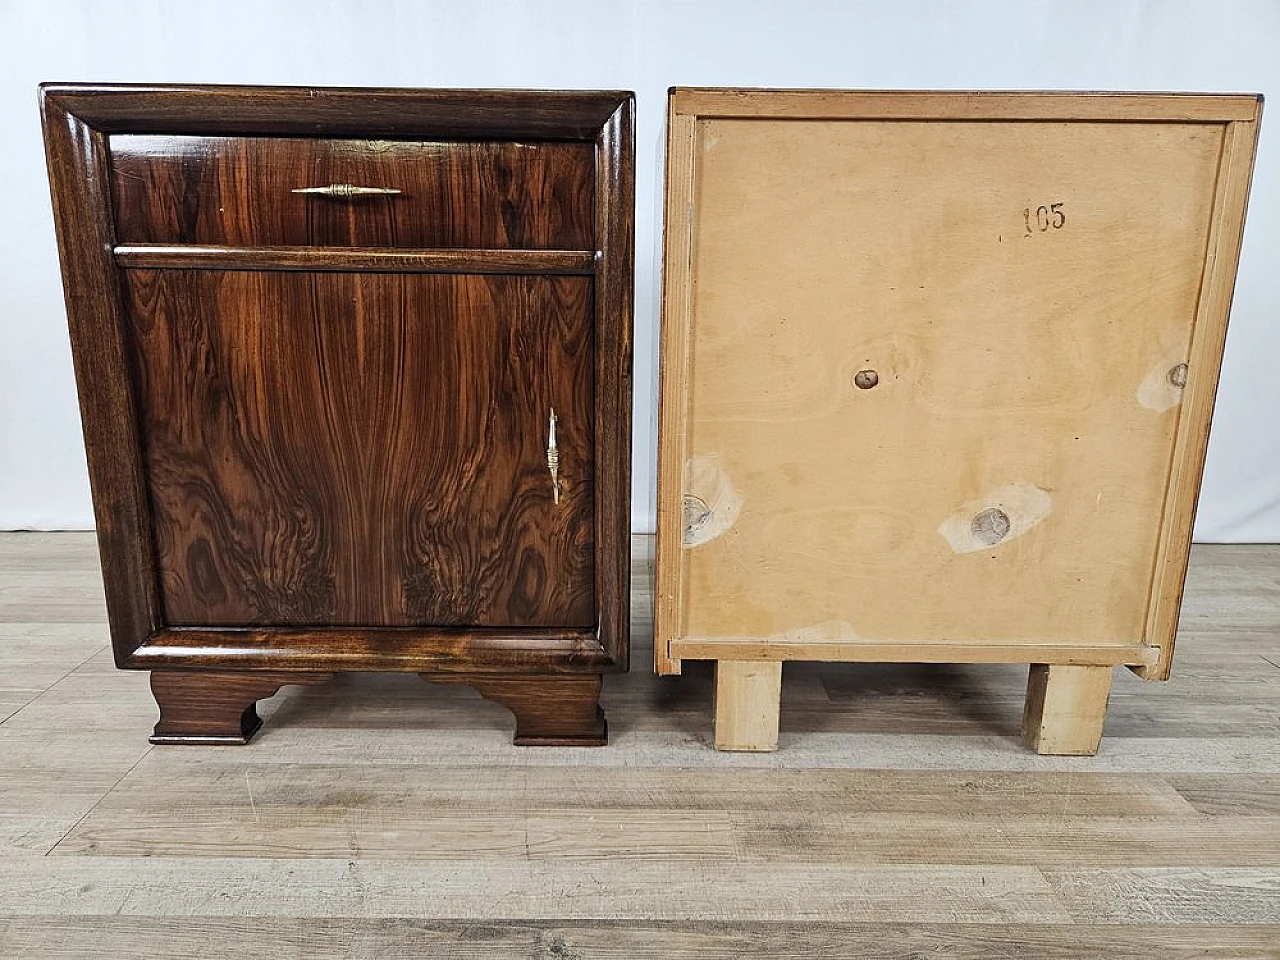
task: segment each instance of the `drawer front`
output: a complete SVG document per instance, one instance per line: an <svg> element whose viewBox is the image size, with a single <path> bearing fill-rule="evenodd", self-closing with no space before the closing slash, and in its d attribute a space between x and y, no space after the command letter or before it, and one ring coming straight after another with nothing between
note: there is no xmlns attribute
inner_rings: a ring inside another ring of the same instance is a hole
<svg viewBox="0 0 1280 960"><path fill-rule="evenodd" d="M150 495L165 622L174 626L333 626L590 627L596 623L592 279L584 277L464 276L138 269L125 272L129 347L138 382L145 480ZM556 411L557 492L548 466L549 418Z"/></svg>
<svg viewBox="0 0 1280 960"><path fill-rule="evenodd" d="M128 244L202 244L240 246L297 246L594 250L594 145L587 142L532 141L416 141L133 135L110 136L113 197L117 242ZM293 191L332 184L398 190L397 194L334 196Z"/></svg>

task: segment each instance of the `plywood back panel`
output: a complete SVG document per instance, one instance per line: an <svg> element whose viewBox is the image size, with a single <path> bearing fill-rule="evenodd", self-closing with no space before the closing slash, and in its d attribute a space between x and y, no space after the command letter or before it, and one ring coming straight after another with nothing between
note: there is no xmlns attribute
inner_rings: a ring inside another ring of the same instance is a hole
<svg viewBox="0 0 1280 960"><path fill-rule="evenodd" d="M1161 645L1146 631L1153 583L1170 515L1169 483L1187 395L1213 397L1218 355L1190 364L1198 325L1225 325L1225 307L1209 318L1199 315L1207 254L1223 211L1219 181L1230 122L1141 121L1067 120L1057 99L1045 119L1006 119L999 95L972 95L967 117L944 95L946 118L859 119L857 94L845 94L844 114L808 120L786 93L742 94L749 100L774 97L780 116L743 109L705 113L686 95L686 138L668 145L673 167L685 162L688 176L667 188L687 195L688 223L669 223L661 455L658 626L660 667L672 641L758 641L814 649L837 643L900 646L909 660L911 643ZM1179 482L1198 483L1202 448L1193 471Z"/></svg>

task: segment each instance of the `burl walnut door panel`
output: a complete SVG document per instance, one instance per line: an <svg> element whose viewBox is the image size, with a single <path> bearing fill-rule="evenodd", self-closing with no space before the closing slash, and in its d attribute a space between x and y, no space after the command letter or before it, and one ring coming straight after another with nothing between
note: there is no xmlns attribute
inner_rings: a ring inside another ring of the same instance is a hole
<svg viewBox="0 0 1280 960"><path fill-rule="evenodd" d="M170 625L589 626L595 622L593 464L593 289L590 277L124 270L128 310L127 348L134 367L164 615ZM561 488L557 503L548 466L548 426L554 407Z"/></svg>

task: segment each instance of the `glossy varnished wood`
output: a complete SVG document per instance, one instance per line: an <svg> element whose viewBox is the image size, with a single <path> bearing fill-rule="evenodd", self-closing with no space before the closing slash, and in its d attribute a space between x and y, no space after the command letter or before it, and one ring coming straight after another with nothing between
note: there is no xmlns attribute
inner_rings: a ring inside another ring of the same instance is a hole
<svg viewBox="0 0 1280 960"><path fill-rule="evenodd" d="M332 678L332 674L314 673L244 673L183 672L156 670L151 673L151 689L160 711L160 718L150 739L153 744L205 745L239 745L248 743L262 725L256 709L257 701L272 696L284 685L322 683Z"/></svg>
<svg viewBox="0 0 1280 960"><path fill-rule="evenodd" d="M602 746L608 742L608 730L604 713L599 704L602 682L601 676L537 678L493 676L486 677L423 674L424 679L437 683L464 683L474 688L486 699L502 704L515 715L516 725L513 743L518 746Z"/></svg>
<svg viewBox="0 0 1280 960"><path fill-rule="evenodd" d="M481 248L582 249L594 246L594 151L591 143L567 141L471 141L433 142L292 138L219 138L184 136L116 135L109 137L117 238L124 243L188 243L236 246L255 245L424 248ZM340 184L400 190L400 194L343 199L293 193L293 189Z"/></svg>
<svg viewBox="0 0 1280 960"><path fill-rule="evenodd" d="M416 250L368 248L260 247L236 247L212 245L116 245L116 264L128 268L227 269L253 270L406 272L496 274L594 274L596 258L592 251L438 249Z"/></svg>
<svg viewBox="0 0 1280 960"><path fill-rule="evenodd" d="M162 623L134 397L126 367L120 280L108 252L115 240L111 222L105 137L42 89L41 105L51 192L81 414L100 550L112 560L104 568L105 597L113 626L117 663L122 661Z"/></svg>
<svg viewBox="0 0 1280 960"><path fill-rule="evenodd" d="M624 671L629 666L630 562L630 506L633 330L630 322L633 306L634 266L634 144L635 102L630 96L621 102L596 135L597 200L596 207L596 234L602 239L595 286L596 350L596 441L597 445L596 534L600 560L597 564L597 595L600 601L599 635L602 646Z"/></svg>
<svg viewBox="0 0 1280 960"><path fill-rule="evenodd" d="M593 141L633 94L625 91L555 91L359 88L160 84L156 85L47 83L42 86L43 93L103 133L172 133L176 130L198 135L269 135L350 137L485 138L539 138Z"/></svg>
<svg viewBox="0 0 1280 960"><path fill-rule="evenodd" d="M41 95L73 333L112 613L112 639L119 665L175 671L319 672L384 669L478 676L595 675L627 668L633 145L631 94L607 92L438 91L46 84ZM332 182L398 189L395 197L332 199L291 192ZM556 504L547 467L548 419L555 406L562 496Z"/></svg>
<svg viewBox="0 0 1280 960"><path fill-rule="evenodd" d="M558 674L611 669L615 662L601 646L595 626L580 628L419 628L357 627L228 629L224 628L180 628L159 630L130 656L124 665L139 668L187 667L258 670L356 670L385 671L430 669L434 671L468 673L474 671L511 674Z"/></svg>
<svg viewBox="0 0 1280 960"><path fill-rule="evenodd" d="M352 625L588 626L594 623L593 452L591 288L588 279L450 275L326 274L132 270L126 274L132 364L138 373L145 464L149 479L166 623L175 626ZM546 459L549 413L556 409L562 494L555 504Z"/></svg>

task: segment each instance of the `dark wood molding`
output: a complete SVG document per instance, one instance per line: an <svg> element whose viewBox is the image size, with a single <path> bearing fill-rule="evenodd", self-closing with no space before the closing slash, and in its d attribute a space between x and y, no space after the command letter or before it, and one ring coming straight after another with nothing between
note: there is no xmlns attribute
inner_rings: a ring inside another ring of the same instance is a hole
<svg viewBox="0 0 1280 960"><path fill-rule="evenodd" d="M634 100L629 98L617 106L597 137L597 245L603 252L596 271L597 401L596 411L597 595L600 599L599 639L622 671L628 669L630 606L630 515L631 433L617 430L616 423L632 423L632 324L634 280Z"/></svg>
<svg viewBox="0 0 1280 960"><path fill-rule="evenodd" d="M536 275L543 274L589 275L595 272L596 255L593 251L527 250L469 250L433 249L427 250L360 248L268 247L239 247L204 245L131 245L116 245L114 252L117 264L124 268L307 271L342 271Z"/></svg>
<svg viewBox="0 0 1280 960"><path fill-rule="evenodd" d="M135 399L125 357L124 319L119 278L111 254L114 243L105 138L56 100L44 95L41 100L46 155L70 334L74 345L73 356L100 551L112 560L103 567L104 586L116 660L119 665L161 625L160 606L148 500L144 483Z"/></svg>
<svg viewBox="0 0 1280 960"><path fill-rule="evenodd" d="M476 138L542 138L592 141L621 105L634 101L632 93L620 91L448 90L210 85L72 84L53 82L41 85L42 97L105 133L185 133L203 135L245 135Z"/></svg>
<svg viewBox="0 0 1280 960"><path fill-rule="evenodd" d="M599 675L563 677L484 677L472 675L456 675L446 676L423 674L424 679L434 683L466 684L473 687L485 698L504 706L514 714L516 721L513 743L518 746L602 746L608 743L607 722L598 702L603 681Z"/></svg>
<svg viewBox="0 0 1280 960"><path fill-rule="evenodd" d="M188 667L212 669L335 671L361 670L427 672L576 673L586 671L616 671L619 665L597 640L594 629L528 629L512 630L380 628L265 629L213 629L181 628L160 630L134 652L125 665L132 668L147 669Z"/></svg>

